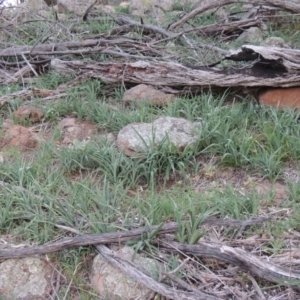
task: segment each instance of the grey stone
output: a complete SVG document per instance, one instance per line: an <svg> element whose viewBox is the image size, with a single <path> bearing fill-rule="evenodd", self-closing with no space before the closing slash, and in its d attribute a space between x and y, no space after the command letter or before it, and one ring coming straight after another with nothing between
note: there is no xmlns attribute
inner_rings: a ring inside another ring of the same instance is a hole
<svg viewBox="0 0 300 300"><path fill-rule="evenodd" d="M4 261L0 265L0 296L4 296L6 300L38 300L47 299L52 288L51 281L51 276L53 276L53 268L46 261L35 258L26 258L22 259L12 259Z"/></svg>
<svg viewBox="0 0 300 300"><path fill-rule="evenodd" d="M119 270L110 265L101 255L97 255L93 262L91 274L91 283L94 289L98 291L101 296L111 300L121 300L142 299L146 299L147 295L152 291L138 283ZM154 260L147 258L145 258L137 254L133 262L135 264L147 272L152 276L154 276L158 267L158 263ZM134 254L134 250L127 246L125 246L117 252L122 258L132 262L132 258Z"/></svg>
<svg viewBox="0 0 300 300"><path fill-rule="evenodd" d="M59 127L61 128L63 136L63 139L62 143L65 144L69 144L73 142L75 140L82 141L89 140L91 136L97 132L97 125L88 121L79 121L78 119L70 117L66 117L59 122Z"/></svg>
<svg viewBox="0 0 300 300"><path fill-rule="evenodd" d="M257 42L261 43L263 40L263 32L257 27L250 27L250 28L244 31L236 40L245 43L250 43Z"/></svg>
<svg viewBox="0 0 300 300"><path fill-rule="evenodd" d="M283 47L288 47L287 43L286 45L283 39L279 37L270 37L266 39L262 44L262 45L267 46L280 47L285 48Z"/></svg>
<svg viewBox="0 0 300 300"><path fill-rule="evenodd" d="M147 151L149 147L158 145L160 143L168 136L169 141L175 145L179 151L183 151L185 147L197 140L199 136L198 131L201 130L201 122L194 122L194 123L182 118L166 117L160 117L152 123L135 123L129 124L122 129L118 134L116 144L119 149L124 151L126 155L130 156L136 153L136 152Z"/></svg>

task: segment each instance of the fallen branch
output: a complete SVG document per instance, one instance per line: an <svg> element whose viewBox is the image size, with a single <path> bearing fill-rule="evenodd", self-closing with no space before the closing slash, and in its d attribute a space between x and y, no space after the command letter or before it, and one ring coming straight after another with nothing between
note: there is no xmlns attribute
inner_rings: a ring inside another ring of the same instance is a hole
<svg viewBox="0 0 300 300"><path fill-rule="evenodd" d="M262 21L258 18L255 18L251 19L241 20L229 23L219 24L208 25L185 30L184 33L189 33L194 32L199 33L199 35L211 36L215 36L221 34L229 34L237 30L241 31L250 27L257 26L261 25Z"/></svg>
<svg viewBox="0 0 300 300"><path fill-rule="evenodd" d="M237 3L242 3L258 5L268 5L281 8L287 11L289 11L295 13L299 13L300 11L300 5L289 1L267 0L213 0L215 1L206 2L193 10L178 21L170 26L169 30L174 30L179 28L183 26L187 21L199 14L211 9L213 9L230 4Z"/></svg>
<svg viewBox="0 0 300 300"><path fill-rule="evenodd" d="M196 245L181 244L176 242L171 241L159 240L158 244L161 250L166 250L175 253L183 253L186 255L192 255L201 258L206 258L218 260L227 263L238 266L245 271L253 274L271 282L279 283L280 285L291 286L296 289L300 290L300 272L294 271L290 269L277 266L250 253L240 248L233 248L228 246L222 245L204 243L200 243Z"/></svg>
<svg viewBox="0 0 300 300"><path fill-rule="evenodd" d="M137 42L127 39L116 39L112 40L106 39L94 39L96 40L90 39L92 40L75 41L71 41L58 43L44 44L40 44L33 46L16 46L10 47L0 51L0 57L12 57L24 55L53 55L53 53L60 54L72 53L71 49L77 48L98 47L103 47L114 46L114 45L131 47L139 49L144 48L146 44Z"/></svg>
<svg viewBox="0 0 300 300"><path fill-rule="evenodd" d="M150 232L158 228L158 226L149 226L126 231L111 233L88 235L84 235L73 237L64 238L58 241L39 246L30 246L22 248L18 248L0 249L0 259L18 258L36 255L42 255L63 250L67 248L102 244L118 243L141 238L142 234ZM205 219L202 224L213 226L245 226L259 224L271 220L269 217L263 217L255 219L243 221L239 220L223 220L212 218ZM158 234L162 234L173 233L177 231L178 227L176 221L163 225Z"/></svg>

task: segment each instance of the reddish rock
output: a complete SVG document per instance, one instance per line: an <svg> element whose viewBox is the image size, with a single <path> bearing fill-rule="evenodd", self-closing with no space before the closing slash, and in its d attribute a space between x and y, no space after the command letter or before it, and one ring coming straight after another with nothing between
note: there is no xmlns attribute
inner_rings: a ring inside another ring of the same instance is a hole
<svg viewBox="0 0 300 300"><path fill-rule="evenodd" d="M126 91L125 92L122 99L125 103L135 102L134 103L138 104L142 102L146 102L152 105L160 106L164 106L170 103L175 97L175 96L170 94L166 94L150 86L144 84L140 84Z"/></svg>
<svg viewBox="0 0 300 300"><path fill-rule="evenodd" d="M264 91L260 93L259 98L259 102L266 105L273 106L277 108L288 108L286 107L295 108L299 108L300 106L300 88L298 87L293 87L289 88L271 88Z"/></svg>
<svg viewBox="0 0 300 300"><path fill-rule="evenodd" d="M5 132L4 140L5 142L4 144L7 146L13 146L23 148L33 148L37 147L38 143L38 141L35 135L27 128L22 126L14 125L12 127L8 128Z"/></svg>
<svg viewBox="0 0 300 300"><path fill-rule="evenodd" d="M91 135L95 134L97 131L97 125L87 121L80 122L75 118L68 117L60 121L59 126L61 127L63 134L63 144L69 144L76 140L80 141L87 140L89 139Z"/></svg>
<svg viewBox="0 0 300 300"><path fill-rule="evenodd" d="M44 116L44 112L42 109L32 106L21 106L18 110L14 112L14 117L18 120L28 120L32 122L33 123L35 123L41 120Z"/></svg>
<svg viewBox="0 0 300 300"><path fill-rule="evenodd" d="M2 125L2 127L3 131L7 131L9 129L14 126L14 121L11 119L5 119Z"/></svg>
<svg viewBox="0 0 300 300"><path fill-rule="evenodd" d="M255 189L257 192L259 194L265 197L269 195L272 191L274 194L275 201L276 200L287 200L289 197L289 195L287 187L278 182L275 182L273 185L270 181L266 180L264 180L262 181L256 185Z"/></svg>

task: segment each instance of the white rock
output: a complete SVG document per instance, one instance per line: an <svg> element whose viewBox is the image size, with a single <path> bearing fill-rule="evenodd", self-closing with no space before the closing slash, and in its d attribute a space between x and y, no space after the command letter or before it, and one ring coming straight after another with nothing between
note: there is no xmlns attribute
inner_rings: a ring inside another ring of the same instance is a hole
<svg viewBox="0 0 300 300"><path fill-rule="evenodd" d="M198 139L199 135L198 131L201 130L201 125L198 121L194 123L182 118L166 117L160 117L152 123L135 123L129 124L122 129L118 134L116 144L119 149L123 151L126 155L131 156L138 152L147 151L151 147L158 145L167 137L171 143L175 145L179 151L183 151L185 147L194 142Z"/></svg>

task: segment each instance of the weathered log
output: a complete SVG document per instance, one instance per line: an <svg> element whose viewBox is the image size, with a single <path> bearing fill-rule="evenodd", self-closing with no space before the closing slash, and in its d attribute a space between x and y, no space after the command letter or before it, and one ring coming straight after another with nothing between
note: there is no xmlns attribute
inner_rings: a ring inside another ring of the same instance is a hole
<svg viewBox="0 0 300 300"><path fill-rule="evenodd" d="M107 83L119 83L138 84L143 83L155 86L156 85L190 89L196 88L223 87L261 87L265 86L274 87L291 87L300 85L300 50L258 46L246 45L239 50L230 52L224 59L238 61L254 61L252 66L239 69L224 70L220 69L205 67L190 67L174 62L154 62L140 61L123 63L119 62L114 63L112 62L103 63L78 61L64 61L57 59L52 59L51 64L52 68L57 71L66 74L84 75L88 77L99 79Z"/></svg>
<svg viewBox="0 0 300 300"><path fill-rule="evenodd" d="M292 49L275 47L271 47L248 45L244 45L241 50L231 51L231 55L225 56L225 59L233 60L238 61L257 61L256 64L272 70L276 73L276 69L278 71L300 74L300 49Z"/></svg>

